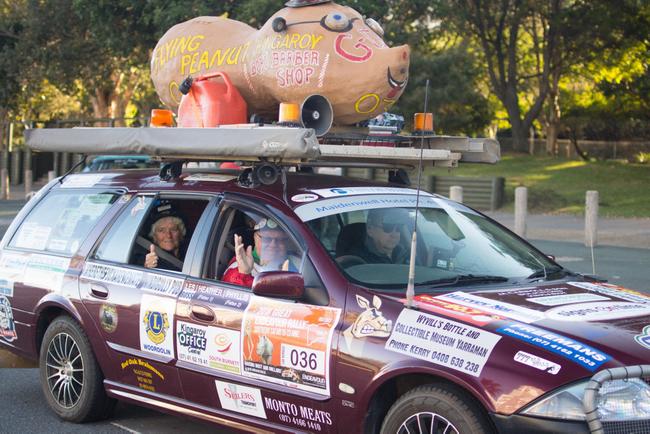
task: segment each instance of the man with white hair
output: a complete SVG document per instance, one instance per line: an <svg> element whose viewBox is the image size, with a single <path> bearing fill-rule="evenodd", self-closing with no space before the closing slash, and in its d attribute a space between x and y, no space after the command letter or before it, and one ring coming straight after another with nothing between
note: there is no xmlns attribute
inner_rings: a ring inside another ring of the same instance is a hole
<svg viewBox="0 0 650 434"><path fill-rule="evenodd" d="M186 234L186 228L183 220L179 217L171 213L162 213L152 225L149 236L153 241L149 248L149 253L145 256L144 265L147 268L157 268L175 271L181 271L182 267L181 250L181 246Z"/></svg>
<svg viewBox="0 0 650 434"><path fill-rule="evenodd" d="M253 237L254 245L245 247L243 237L236 234L234 235L235 255L231 260L222 278L223 281L244 286L251 287L255 276L260 272L269 271L287 271L298 272L299 258L289 254L290 239L283 229L272 219L261 218L255 223Z"/></svg>

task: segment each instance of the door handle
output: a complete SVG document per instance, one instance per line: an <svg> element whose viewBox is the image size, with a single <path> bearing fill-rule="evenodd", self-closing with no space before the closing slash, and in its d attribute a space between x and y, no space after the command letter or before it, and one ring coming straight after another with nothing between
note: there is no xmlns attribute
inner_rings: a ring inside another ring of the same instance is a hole
<svg viewBox="0 0 650 434"><path fill-rule="evenodd" d="M215 319L215 315L213 311L209 308L205 306L199 305L192 305L191 312L191 317L200 321L211 322Z"/></svg>
<svg viewBox="0 0 650 434"><path fill-rule="evenodd" d="M109 293L108 288L102 285L94 283L90 284L90 291L92 296L99 298L107 298Z"/></svg>

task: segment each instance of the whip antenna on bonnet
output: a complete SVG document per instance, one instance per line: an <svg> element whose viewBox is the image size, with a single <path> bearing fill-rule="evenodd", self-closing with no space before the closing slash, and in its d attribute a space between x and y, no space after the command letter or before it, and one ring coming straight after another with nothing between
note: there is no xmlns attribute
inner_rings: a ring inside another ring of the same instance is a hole
<svg viewBox="0 0 650 434"><path fill-rule="evenodd" d="M415 261L417 241L417 224L419 209L419 201L420 193L423 158L424 135L422 135L420 142L420 156L418 166L417 191L413 234L412 235L410 256L408 282L406 292L406 306L412 309L413 305L414 290L415 268ZM429 79L427 79L425 87L424 115L426 118L427 111Z"/></svg>

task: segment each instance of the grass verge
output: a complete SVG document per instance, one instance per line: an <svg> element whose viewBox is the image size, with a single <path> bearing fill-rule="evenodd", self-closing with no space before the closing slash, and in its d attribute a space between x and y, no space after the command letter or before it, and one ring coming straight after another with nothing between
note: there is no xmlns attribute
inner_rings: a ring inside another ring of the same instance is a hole
<svg viewBox="0 0 650 434"><path fill-rule="evenodd" d="M542 157L517 154L502 155L502 160L495 165L473 164L462 164L458 168L450 170L449 176L481 177L500 176L506 178L506 200L503 210L509 211L513 210L514 189L519 186L528 186L528 202L529 212L538 213L547 213L584 214L586 190L598 190L600 199L600 215L606 217L650 217L650 165L634 164L623 161L604 161L588 162L549 157ZM444 175L440 170L436 169L431 174Z"/></svg>

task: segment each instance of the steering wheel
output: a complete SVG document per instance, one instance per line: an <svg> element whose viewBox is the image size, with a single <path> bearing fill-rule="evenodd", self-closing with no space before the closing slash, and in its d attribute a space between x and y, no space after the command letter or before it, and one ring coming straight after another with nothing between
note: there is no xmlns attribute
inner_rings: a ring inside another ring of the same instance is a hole
<svg viewBox="0 0 650 434"><path fill-rule="evenodd" d="M367 264L365 260L358 256L354 255L343 255L335 259L341 268L345 269L356 265L360 265Z"/></svg>

